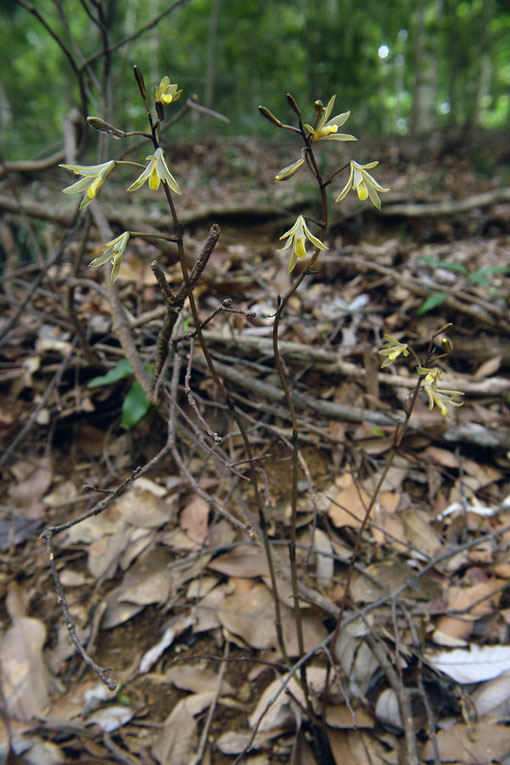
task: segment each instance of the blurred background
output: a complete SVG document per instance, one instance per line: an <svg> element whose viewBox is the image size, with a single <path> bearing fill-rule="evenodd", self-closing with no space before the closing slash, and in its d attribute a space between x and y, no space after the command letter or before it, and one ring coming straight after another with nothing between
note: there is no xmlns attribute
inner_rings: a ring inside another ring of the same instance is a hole
<svg viewBox="0 0 510 765"><path fill-rule="evenodd" d="M301 103L337 94L336 112L352 110L348 132L363 131L364 135L416 135L449 130L504 130L508 124L510 105L510 3L506 0L242 0L182 0L170 4L162 0L36 0L30 13L29 3L5 0L0 3L0 24L5 33L0 36L0 107L1 151L6 160L26 159L56 151L61 145L62 121L73 107L91 114L101 114L101 85L104 74L103 32L90 18L100 10L108 34L110 75L108 80L115 124L127 129L144 129L146 117L130 69L136 62L152 87L166 73L184 89L184 97L196 95L198 102L225 115L231 122L227 125L193 111L193 118L177 125L173 137L183 141L207 135L274 135L274 128L258 116L257 107L261 102L286 120L288 111L283 93L291 91ZM72 65L83 70L83 87L81 92Z"/></svg>

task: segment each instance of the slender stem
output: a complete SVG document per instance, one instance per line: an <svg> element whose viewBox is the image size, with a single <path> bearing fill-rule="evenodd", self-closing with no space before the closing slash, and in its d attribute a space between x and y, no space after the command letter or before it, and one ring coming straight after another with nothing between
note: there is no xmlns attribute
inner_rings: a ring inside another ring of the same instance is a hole
<svg viewBox="0 0 510 765"><path fill-rule="evenodd" d="M186 263L182 231L170 189L166 181L162 182L176 230L178 254L185 287L188 298L197 336L209 370L220 393L227 405L239 428L248 459L248 468L254 491L256 504L259 512L259 522L262 530L263 540L271 580L275 611L276 632L279 646L286 663L289 663L283 636L282 619L275 572L262 499L258 483L255 467L253 463L253 452L243 422L216 369L204 337L187 265Z"/></svg>

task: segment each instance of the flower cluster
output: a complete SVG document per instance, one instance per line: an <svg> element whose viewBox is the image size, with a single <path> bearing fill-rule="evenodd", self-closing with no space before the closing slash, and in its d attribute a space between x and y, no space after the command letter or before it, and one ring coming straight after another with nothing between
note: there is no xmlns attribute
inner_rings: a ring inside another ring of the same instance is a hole
<svg viewBox="0 0 510 765"><path fill-rule="evenodd" d="M299 118L299 128L284 124L265 107L259 106L260 113L276 127L291 130L301 135L305 145L299 158L279 171L273 179L278 182L286 181L295 175L306 163L321 185L323 190L340 171L338 169L325 183L320 177L314 157L312 147L315 142L324 141L336 141L345 142L357 140L355 136L339 131L351 115L349 110L332 117L336 96L332 96L326 106L319 100L314 103L316 117L313 124L302 123L300 110L292 96L287 93L287 99L291 107ZM368 171L379 165L376 160L363 165L351 160L342 169L349 167L350 173L347 182L335 200L339 202L345 198L350 190L354 189L361 201L369 199L379 211L382 205L378 193L385 193L390 190L380 184ZM300 238L290 239L285 251L292 243L291 258L288 269L289 274L294 268L297 258L306 256L304 241L305 237L318 246L309 235L309 231L302 228L304 221L300 215L294 225L282 238L288 237L291 232L300 233ZM392 363L390 358L386 363ZM326 249L324 245L320 249Z"/></svg>
<svg viewBox="0 0 510 765"><path fill-rule="evenodd" d="M83 177L62 191L68 194L85 194L80 204L80 209L87 207L94 199L111 171L119 164L143 166L136 163L117 160L111 160L101 164L89 166L63 164L59 166ZM181 194L181 189L169 169L166 161L164 151L161 147L157 147L154 152L146 157L147 163L139 177L129 186L128 191L138 190L147 180L150 190L158 190L162 182L177 194ZM92 260L89 266L98 267L110 261L112 265L111 280L113 284L118 277L123 256L130 237L130 232L125 232L103 245L101 254ZM167 105L178 100L183 91L177 89L177 85L171 83L169 76L164 76L153 92L156 105L161 104ZM119 138L126 137L126 133L110 125L99 118L89 117L88 121L90 125L103 132L107 132Z"/></svg>
<svg viewBox="0 0 510 765"><path fill-rule="evenodd" d="M463 402L455 401L454 398L465 395L461 392L456 390L440 389L437 385L445 378L442 372L438 367L428 368L418 366L417 370L420 375L424 377L423 384L423 388L427 394L429 401L429 408L432 409L434 405L438 406L442 415L447 418L451 417L451 413L448 408L448 404L457 407L462 406Z"/></svg>

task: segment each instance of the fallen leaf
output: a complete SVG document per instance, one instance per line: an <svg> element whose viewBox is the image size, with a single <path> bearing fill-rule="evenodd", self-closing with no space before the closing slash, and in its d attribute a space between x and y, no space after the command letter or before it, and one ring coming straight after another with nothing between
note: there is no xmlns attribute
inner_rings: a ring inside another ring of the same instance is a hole
<svg viewBox="0 0 510 765"><path fill-rule="evenodd" d="M510 670L510 646L482 646L472 645L470 650L462 649L456 649L450 652L444 652L436 653L426 652L425 657L427 662L437 670L442 672L459 683L476 683L494 678Z"/></svg>
<svg viewBox="0 0 510 765"><path fill-rule="evenodd" d="M3 693L8 713L19 720L26 721L43 714L48 704L48 689L50 676L45 664L42 651L46 638L46 627L42 622L35 618L21 617L4 634L0 644L0 663Z"/></svg>
<svg viewBox="0 0 510 765"><path fill-rule="evenodd" d="M479 722L472 725L458 724L447 729L438 731L436 736L441 762L453 762L468 765L475 763L489 763L502 760L510 749L510 744L508 728L503 725L491 724L487 722ZM425 761L435 759L434 749L430 739L423 748L420 760Z"/></svg>
<svg viewBox="0 0 510 765"><path fill-rule="evenodd" d="M209 568L231 577L240 577L251 578L265 576L269 574L267 562L264 554L256 545L241 545L230 552L216 558L209 564Z"/></svg>
<svg viewBox="0 0 510 765"><path fill-rule="evenodd" d="M45 509L42 498L50 486L53 479L53 473L51 459L47 456L41 458L36 465L24 463L24 466L18 465L18 483L9 487L8 493L16 508L18 508L25 518L32 519L38 519L44 516Z"/></svg>
<svg viewBox="0 0 510 765"><path fill-rule="evenodd" d="M180 518L180 525L182 529L186 531L190 539L198 544L203 544L207 536L208 524L208 519L210 511L209 504L196 493L189 504L188 503L181 513Z"/></svg>
<svg viewBox="0 0 510 765"><path fill-rule="evenodd" d="M197 725L183 698L177 703L166 720L152 747L152 753L161 765L190 765L193 759L193 754L196 750L197 742Z"/></svg>

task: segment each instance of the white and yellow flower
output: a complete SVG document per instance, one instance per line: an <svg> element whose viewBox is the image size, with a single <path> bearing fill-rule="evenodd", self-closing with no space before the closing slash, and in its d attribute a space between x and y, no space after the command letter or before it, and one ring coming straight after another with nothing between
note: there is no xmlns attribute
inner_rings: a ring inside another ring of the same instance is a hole
<svg viewBox="0 0 510 765"><path fill-rule="evenodd" d="M155 150L154 154L147 156L146 159L150 162L141 174L130 186L126 191L133 191L138 189L148 180L150 190L157 190L162 182L166 182L172 191L181 195L181 190L177 182L170 172L166 163L163 149L160 147Z"/></svg>
<svg viewBox="0 0 510 765"><path fill-rule="evenodd" d="M178 85L170 83L170 79L168 76L164 76L161 80L159 84L154 90L154 100L166 105L177 101L182 93L182 90L177 90Z"/></svg>
<svg viewBox="0 0 510 765"><path fill-rule="evenodd" d="M309 124L305 124L305 128L309 131L312 142L320 140L353 141L357 140L353 135L340 133L337 130L346 122L350 115L350 111L337 115L330 119L330 116L337 96L333 96L328 103L327 107L323 107L323 111L321 116L315 129Z"/></svg>
<svg viewBox="0 0 510 765"><path fill-rule="evenodd" d="M351 188L355 189L360 200L364 201L368 198L380 211L381 208L381 202L377 192L386 193L389 189L381 186L367 171L377 166L379 161L370 162L364 165L361 165L354 161L350 161L350 175L347 183L334 202L340 202L347 194Z"/></svg>
<svg viewBox="0 0 510 765"><path fill-rule="evenodd" d="M431 368L417 367L418 373L424 377L423 388L427 394L429 402L429 409L433 409L434 405L438 406L442 415L447 418L451 417L451 413L448 408L448 405L459 407L463 405L463 401L454 401L454 397L464 396L463 392L452 390L438 388L438 384L443 380L444 376L441 370L437 367Z"/></svg>
<svg viewBox="0 0 510 765"><path fill-rule="evenodd" d="M124 233L103 245L101 254L90 262L89 266L94 267L98 267L110 261L112 265L111 282L114 283L118 277L123 256L130 236L130 232L122 232Z"/></svg>
<svg viewBox="0 0 510 765"><path fill-rule="evenodd" d="M310 232L302 215L299 215L296 221L292 227L280 237L280 240L287 239L283 247L277 250L277 252L284 252L292 247L291 256L287 272L291 273L295 266L298 258L305 258L307 255L305 244L306 239L316 247L321 250L327 250L328 248L324 243Z"/></svg>
<svg viewBox="0 0 510 765"><path fill-rule="evenodd" d="M70 170L76 174L84 177L62 191L67 194L86 193L80 204L80 209L87 207L92 201L103 184L108 174L112 171L116 164L113 159L105 163L89 166L82 166L76 165L60 164L59 167Z"/></svg>
<svg viewBox="0 0 510 765"><path fill-rule="evenodd" d="M401 343L398 341L391 335L385 334L384 339L388 345L378 351L379 355L386 356L381 365L381 368L387 367L391 364L401 355L407 357L409 354L408 345L405 343Z"/></svg>
<svg viewBox="0 0 510 765"><path fill-rule="evenodd" d="M378 192L384 193L389 191L389 189L381 186L366 170L371 169L378 165L378 161L371 162L364 165L361 165L354 161L350 161L350 175L347 183L335 201L339 202L345 197L351 188L355 189L360 200L363 201L369 198L372 203L379 209L381 209L381 202L377 193Z"/></svg>

